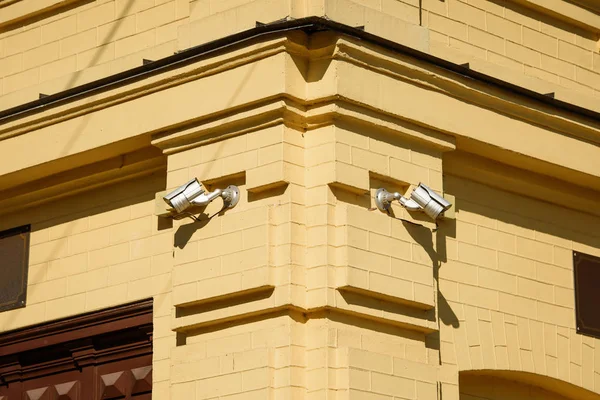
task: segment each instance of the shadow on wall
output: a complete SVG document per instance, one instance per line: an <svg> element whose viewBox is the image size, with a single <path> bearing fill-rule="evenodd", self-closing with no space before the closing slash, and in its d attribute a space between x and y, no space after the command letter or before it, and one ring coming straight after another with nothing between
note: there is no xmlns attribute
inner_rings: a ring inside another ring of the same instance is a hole
<svg viewBox="0 0 600 400"><path fill-rule="evenodd" d="M154 199L155 193L164 190L166 185L166 172L156 172L149 175L135 178L106 186L96 188L70 196L64 197L49 203L38 205L24 211L8 215L0 216L0 230L25 224L32 224L32 232L51 228L58 225L93 216ZM71 233L66 229L63 236L67 236Z"/></svg>
<svg viewBox="0 0 600 400"><path fill-rule="evenodd" d="M88 241L99 240L94 235L94 231L104 229L115 223L113 218L120 218L124 222L129 221L134 206L154 200L155 193L164 190L166 183L166 175L163 171L94 189L7 215L0 215L0 230L27 224L31 224L32 237L46 230L51 232L53 228L66 224L63 228L59 228L45 245L50 245L43 260L55 260L66 256L66 247L70 237L75 234L89 233ZM29 282L44 282L45 268L31 269L32 264L30 260ZM17 309L6 313L1 325L7 327L12 327L15 319L19 317L21 310ZM35 297L36 285L29 284L27 298ZM98 229L88 229L92 217ZM158 224L157 220L161 220L146 213L147 218L154 218L152 223ZM152 228L149 224L148 228L148 236L152 233ZM68 224L74 222L81 222L81 224ZM156 227L157 231L161 229L160 225Z"/></svg>
<svg viewBox="0 0 600 400"><path fill-rule="evenodd" d="M483 224L497 224L500 231L509 232L516 232L523 231L523 237L526 237L527 232L554 237L555 247L570 246L570 242L583 244L591 248L600 249L600 233L597 228L600 224L600 217L569 209L520 195L514 194L463 178L448 176L445 180L445 190L456 197L456 212L480 216ZM546 238L545 244L551 239ZM517 245L517 255L520 250Z"/></svg>
<svg viewBox="0 0 600 400"><path fill-rule="evenodd" d="M509 235L513 235L517 238L508 244L511 248L499 249L498 252L529 258L537 257L540 264L557 264L557 251L562 251L561 260L567 267L571 261L571 248L587 246L586 251L600 253L600 237L597 228L600 224L600 218L595 216L512 193L464 178L453 176L444 176L445 192L455 196L455 208L457 215L457 220L477 225L479 229L488 229ZM438 294L439 317L443 323L457 327L459 323L448 302L441 291ZM456 230L455 221L443 221L438 232L438 249L447 244L445 238L457 238ZM537 250L531 250L536 245L541 247Z"/></svg>
<svg viewBox="0 0 600 400"><path fill-rule="evenodd" d="M406 221L402 221L407 231L416 242L425 250L432 262L434 278L438 283L439 274L439 270L447 260L446 237L456 237L456 224L454 219L440 219L437 224L437 229L434 233L429 229L423 226ZM437 307L438 317L442 323L458 328L460 324L458 318L445 298L438 285L437 298ZM434 247L433 238L434 234L436 238L436 242Z"/></svg>
<svg viewBox="0 0 600 400"><path fill-rule="evenodd" d="M447 260L447 245L446 238L450 237L455 238L456 236L456 221L453 219L442 219L438 224L438 228L436 232L436 242L438 253L444 256L440 257L434 265L434 278L438 285L437 298L438 316L443 324L457 328L460 326L458 317L454 312L445 297L443 293L439 288L439 270Z"/></svg>
<svg viewBox="0 0 600 400"><path fill-rule="evenodd" d="M96 48L94 55L87 65L83 69L79 69L75 72L72 75L64 89L69 89L75 87L78 80L83 71L87 68L96 65L106 51L107 47L103 45L110 43L114 38L120 26L123 22L123 18L129 12L133 5L135 0L129 0L120 15L115 18L116 22L108 33L105 38ZM78 133L83 131L86 127L89 121L89 115L83 115L79 124L73 131L77 133L71 136L70 140L65 145L61 154L66 156L70 151L79 137ZM140 60L140 64L144 61Z"/></svg>
<svg viewBox="0 0 600 400"><path fill-rule="evenodd" d="M416 222L401 219L395 216L392 209L389 217L399 219L412 239L422 247L431 262L435 281L438 282L439 270L447 260L446 237L456 238L456 222L452 219L439 219L437 225L437 229L433 230L417 222L421 220L431 222L430 218L422 214L416 213L411 215ZM433 313L437 312L437 317L446 325L450 325L456 328L460 325L459 319L440 290L438 284L437 299L438 308L431 310L432 316L427 315L425 319L435 318ZM335 187L331 187L332 192L338 200L365 208L370 209L372 200L369 194L361 195L348 192ZM369 132L370 138L409 150L409 145L396 139L391 136L375 132ZM428 335L428 346L432 347L439 346L434 335ZM371 187L377 187L380 183L386 186L389 184L380 182L376 179L371 179ZM407 313L403 310L395 310L403 315ZM420 152L427 152L427 149L418 148ZM353 128L348 125L348 129Z"/></svg>

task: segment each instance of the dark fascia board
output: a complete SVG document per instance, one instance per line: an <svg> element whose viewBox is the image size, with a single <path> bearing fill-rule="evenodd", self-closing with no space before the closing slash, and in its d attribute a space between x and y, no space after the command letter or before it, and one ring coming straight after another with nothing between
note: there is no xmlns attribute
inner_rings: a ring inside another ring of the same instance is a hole
<svg viewBox="0 0 600 400"><path fill-rule="evenodd" d="M0 112L0 124L83 97L140 80L153 75L192 63L216 53L260 38L297 30L309 33L324 31L331 31L347 36L428 62L462 77L475 80L528 98L540 103L600 122L600 113L562 101L550 97L470 69L465 67L369 33L359 28L349 26L321 17L308 17L297 19L288 19L266 24L259 24L254 28L193 47L156 61L113 75L20 105Z"/></svg>

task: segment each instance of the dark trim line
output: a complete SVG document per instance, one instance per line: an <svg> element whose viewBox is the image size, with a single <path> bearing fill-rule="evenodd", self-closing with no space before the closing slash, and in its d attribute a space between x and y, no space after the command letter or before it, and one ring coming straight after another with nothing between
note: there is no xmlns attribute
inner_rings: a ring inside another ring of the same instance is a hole
<svg viewBox="0 0 600 400"><path fill-rule="evenodd" d="M277 34L289 31L300 30L308 33L320 31L332 31L377 45L393 51L402 53L433 64L461 76L485 83L529 98L535 101L595 120L600 122L600 113L559 100L472 70L464 66L459 65L366 32L362 30L320 17L308 17L306 18L276 21L268 24L258 24L254 28L187 49L156 61L144 64L138 67L51 95L0 112L0 124L39 111L91 94L100 92L117 86L134 82L155 74L192 63L211 54L264 36Z"/></svg>

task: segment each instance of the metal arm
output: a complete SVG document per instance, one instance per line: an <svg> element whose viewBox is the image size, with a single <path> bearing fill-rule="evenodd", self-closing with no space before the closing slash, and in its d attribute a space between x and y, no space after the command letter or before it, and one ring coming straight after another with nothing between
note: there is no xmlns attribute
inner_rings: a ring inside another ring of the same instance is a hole
<svg viewBox="0 0 600 400"><path fill-rule="evenodd" d="M405 198L406 197L401 196L399 200L400 204L405 208L410 211L421 211L422 207L416 202L414 200Z"/></svg>
<svg viewBox="0 0 600 400"><path fill-rule="evenodd" d="M221 195L222 191L221 189L216 189L215 191L207 193L204 193L193 199L191 202L194 205L201 206L205 206Z"/></svg>
<svg viewBox="0 0 600 400"><path fill-rule="evenodd" d="M229 185L225 190L217 189L212 192L202 194L192 200L190 204L201 206L206 206L211 202L218 197L222 197L224 204L224 208L232 208L238 203L240 195L238 187L234 185Z"/></svg>
<svg viewBox="0 0 600 400"><path fill-rule="evenodd" d="M422 211L422 207L418 203L411 199L408 199L402 196L398 192L390 193L385 188L381 188L377 190L375 197L375 201L377 206L380 211L388 211L392 202L395 200L399 201L401 205L410 211Z"/></svg>

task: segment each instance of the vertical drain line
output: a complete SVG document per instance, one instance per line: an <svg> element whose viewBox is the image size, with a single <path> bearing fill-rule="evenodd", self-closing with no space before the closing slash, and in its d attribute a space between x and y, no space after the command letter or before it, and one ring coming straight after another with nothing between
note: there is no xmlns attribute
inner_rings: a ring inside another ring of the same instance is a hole
<svg viewBox="0 0 600 400"><path fill-rule="evenodd" d="M423 26L423 22L422 11L423 11L422 4L423 0L419 0L419 25L422 26Z"/></svg>

